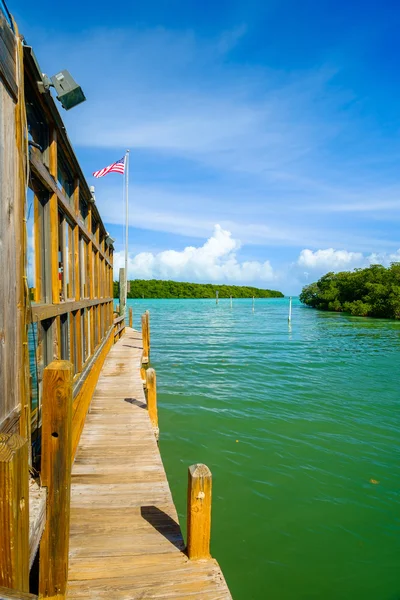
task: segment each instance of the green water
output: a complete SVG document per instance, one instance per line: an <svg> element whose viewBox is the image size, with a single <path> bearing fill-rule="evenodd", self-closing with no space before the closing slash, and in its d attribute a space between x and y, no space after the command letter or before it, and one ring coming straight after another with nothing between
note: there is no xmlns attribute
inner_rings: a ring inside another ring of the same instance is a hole
<svg viewBox="0 0 400 600"><path fill-rule="evenodd" d="M229 301L191 300L133 300L135 326L139 326L139 315L147 308L151 310L152 365L157 369L161 451L182 526L185 531L187 467L196 462L205 462L213 472L213 507L212 552L220 563L235 600L265 599L400 600L400 408L399 391L400 323L316 312L294 302L292 327L287 322L288 300L257 300L253 314L250 300L236 300L231 310Z"/></svg>

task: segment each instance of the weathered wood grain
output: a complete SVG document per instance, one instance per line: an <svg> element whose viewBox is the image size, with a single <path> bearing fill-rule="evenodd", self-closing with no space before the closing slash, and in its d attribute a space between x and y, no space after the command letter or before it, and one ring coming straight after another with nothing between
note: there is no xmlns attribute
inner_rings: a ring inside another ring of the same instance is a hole
<svg viewBox="0 0 400 600"><path fill-rule="evenodd" d="M70 511L72 406L72 384L73 374L71 362L63 361L52 361L44 370L43 381L42 414L42 462L41 477L42 485L47 488L47 516L45 528L40 544L39 581L39 595L44 598L50 598L54 596L65 597L68 568L68 554Z"/></svg>
<svg viewBox="0 0 400 600"><path fill-rule="evenodd" d="M211 512L212 477L209 468L203 464L196 464L189 467L188 472L188 496L187 519L187 531L188 533L187 546L188 557L192 560L206 559L210 557Z"/></svg>
<svg viewBox="0 0 400 600"><path fill-rule="evenodd" d="M10 588L0 586L0 600L37 600L38 596L29 593L16 590L8 589Z"/></svg>
<svg viewBox="0 0 400 600"><path fill-rule="evenodd" d="M232 598L217 562L213 560L191 561L187 557L176 510L174 505L146 404L141 373L142 344L140 333L126 327L125 334L111 349L104 363L81 437L72 472L70 545L68 599L136 600L140 598L226 600Z"/></svg>
<svg viewBox="0 0 400 600"><path fill-rule="evenodd" d="M157 403L157 392L156 373L153 368L148 368L146 372L146 379L147 401L147 406L150 420L155 432L156 438L157 440L159 436L158 418Z"/></svg>
<svg viewBox="0 0 400 600"><path fill-rule="evenodd" d="M15 37L0 9L0 79L6 87L12 98L16 101L18 94L18 90L16 70L16 42Z"/></svg>
<svg viewBox="0 0 400 600"><path fill-rule="evenodd" d="M30 554L29 567L31 568L43 533L46 519L46 488L39 487L39 486L34 480L30 480L29 485L29 550Z"/></svg>
<svg viewBox="0 0 400 600"><path fill-rule="evenodd" d="M28 484L29 480L28 465L28 442L17 434L0 434L0 581L0 585L15 589L19 589L24 592L29 591L29 491Z"/></svg>

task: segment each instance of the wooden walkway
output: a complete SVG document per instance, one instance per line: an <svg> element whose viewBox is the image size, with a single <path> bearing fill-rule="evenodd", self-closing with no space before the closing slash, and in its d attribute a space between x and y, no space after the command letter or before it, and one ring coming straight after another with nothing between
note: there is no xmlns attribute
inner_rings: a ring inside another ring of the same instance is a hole
<svg viewBox="0 0 400 600"><path fill-rule="evenodd" d="M184 552L184 545L177 515L153 430L148 415L140 372L142 349L141 334L127 327L126 333L111 349L103 367L81 438L72 472L70 550L68 586L68 599L133 600L152 598L218 600L232 598L216 560L189 561Z"/></svg>

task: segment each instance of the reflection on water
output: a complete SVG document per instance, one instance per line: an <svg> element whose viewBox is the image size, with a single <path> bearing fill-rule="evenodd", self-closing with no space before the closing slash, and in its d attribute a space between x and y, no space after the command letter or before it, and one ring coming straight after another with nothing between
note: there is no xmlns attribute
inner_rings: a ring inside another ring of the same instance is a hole
<svg viewBox="0 0 400 600"><path fill-rule="evenodd" d="M212 469L214 479L212 552L220 562L235 599L304 599L393 600L400 596L400 412L399 389L400 323L319 312L304 308L294 299L292 323L288 326L288 299L257 300L253 314L251 300L234 300L232 310L228 298L217 305L211 300L133 300L135 326L139 326L140 315L147 307L151 310L152 364L157 370L159 390L160 446L181 521L185 527L186 467L195 462L205 462Z"/></svg>

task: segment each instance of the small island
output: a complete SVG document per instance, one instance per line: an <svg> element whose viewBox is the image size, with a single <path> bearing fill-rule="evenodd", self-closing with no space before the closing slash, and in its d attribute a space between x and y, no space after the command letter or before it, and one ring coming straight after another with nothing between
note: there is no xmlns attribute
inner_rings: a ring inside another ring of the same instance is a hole
<svg viewBox="0 0 400 600"><path fill-rule="evenodd" d="M219 298L228 298L231 296L235 298L252 298L253 296L257 298L281 298L285 296L279 291L246 286L205 284L183 282L179 282L168 280L148 280L136 279L129 282L130 286L127 298L172 299L198 299L215 298L217 291ZM118 298L118 282L114 281L114 298Z"/></svg>
<svg viewBox="0 0 400 600"><path fill-rule="evenodd" d="M300 295L301 302L313 308L329 311L346 312L356 316L396 319L400 319L400 263L396 262L387 267L380 265L372 265L367 268L359 269L349 272L327 273L316 282L304 287Z"/></svg>

